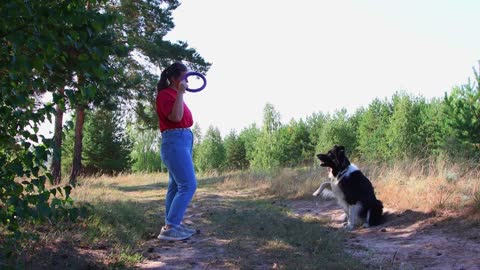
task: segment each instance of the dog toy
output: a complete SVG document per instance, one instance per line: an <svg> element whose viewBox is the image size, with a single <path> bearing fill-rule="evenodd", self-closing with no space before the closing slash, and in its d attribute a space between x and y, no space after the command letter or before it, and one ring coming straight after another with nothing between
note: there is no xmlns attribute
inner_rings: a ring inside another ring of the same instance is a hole
<svg viewBox="0 0 480 270"><path fill-rule="evenodd" d="M202 74L198 72L195 72L191 71L193 72L188 72L184 75L183 80L186 80L184 81L188 82L188 79L187 78L191 76L196 76L202 79L203 81L203 85L198 88L194 89L188 88L187 86L186 91L193 92L198 92L202 90L206 87L207 82L205 76Z"/></svg>

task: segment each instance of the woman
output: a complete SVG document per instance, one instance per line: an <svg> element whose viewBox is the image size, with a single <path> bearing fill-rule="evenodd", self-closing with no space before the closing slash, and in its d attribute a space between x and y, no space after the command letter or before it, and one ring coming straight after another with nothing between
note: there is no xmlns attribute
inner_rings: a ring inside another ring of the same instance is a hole
<svg viewBox="0 0 480 270"><path fill-rule="evenodd" d="M193 132L189 129L193 123L192 115L183 98L187 85L183 77L187 71L187 67L181 63L174 63L162 72L160 80L157 85L156 111L157 111L162 139L161 152L161 157L169 172L169 180L166 198L165 226L161 230L158 239L167 240L183 240L188 238L195 234L196 230L186 227L181 223L187 208L196 190L196 180L192 158Z"/></svg>

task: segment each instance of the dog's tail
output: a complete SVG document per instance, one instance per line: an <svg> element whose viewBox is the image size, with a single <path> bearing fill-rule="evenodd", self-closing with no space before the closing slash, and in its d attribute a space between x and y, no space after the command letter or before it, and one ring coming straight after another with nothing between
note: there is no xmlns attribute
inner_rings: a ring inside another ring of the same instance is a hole
<svg viewBox="0 0 480 270"><path fill-rule="evenodd" d="M381 224L383 219L383 205L382 201L378 200L374 200L376 201L371 205L370 210L368 222L370 226L373 226Z"/></svg>

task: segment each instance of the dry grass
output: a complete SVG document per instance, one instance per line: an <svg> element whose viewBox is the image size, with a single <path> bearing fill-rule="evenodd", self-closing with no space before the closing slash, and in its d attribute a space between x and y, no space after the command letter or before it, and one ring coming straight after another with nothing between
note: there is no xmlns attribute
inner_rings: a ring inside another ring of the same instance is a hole
<svg viewBox="0 0 480 270"><path fill-rule="evenodd" d="M168 175L164 174L127 174L125 175L119 175L115 177L105 176L101 176L94 178L86 178L81 180L79 186L73 190L73 194L72 195L77 202L87 202L110 201L131 199L135 199L140 197L143 199L151 199L160 198L165 194L159 194L159 190L150 188L149 187L160 185L166 185L168 182ZM129 191L126 194L125 191ZM128 195L126 199L125 195Z"/></svg>
<svg viewBox="0 0 480 270"><path fill-rule="evenodd" d="M322 181L325 181L327 177L326 174L322 168L308 168L294 169L286 168L273 173L248 172L234 173L229 174L219 185L220 188L229 190L234 189L246 189L244 188L254 189L261 195L271 195L281 197L287 199L297 199L309 197Z"/></svg>
<svg viewBox="0 0 480 270"><path fill-rule="evenodd" d="M398 164L390 168L381 168L376 170L372 176L376 180L375 184L378 195L387 205L399 209L414 209L422 211L453 210L460 210L466 207L479 204L478 199L475 199L480 186L480 172L476 166L472 166L455 164L449 164L441 162L433 162L425 164L418 162L410 162L412 163Z"/></svg>
<svg viewBox="0 0 480 270"><path fill-rule="evenodd" d="M383 201L386 206L402 210L408 209L421 211L460 210L472 206L480 211L480 173L479 166L475 164L451 164L444 162L411 161L411 162L398 163L392 166L370 166L366 164L356 163L370 179L375 187L377 197ZM272 174L248 173L231 174L220 184L223 189L256 188L261 195L267 194L289 199L309 198L322 182L327 180L326 168L316 167L318 168L282 169Z"/></svg>

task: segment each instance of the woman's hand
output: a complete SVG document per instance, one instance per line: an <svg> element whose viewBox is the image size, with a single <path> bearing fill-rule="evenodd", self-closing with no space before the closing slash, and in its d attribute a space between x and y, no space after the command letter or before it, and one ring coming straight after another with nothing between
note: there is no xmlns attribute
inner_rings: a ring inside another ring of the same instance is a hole
<svg viewBox="0 0 480 270"><path fill-rule="evenodd" d="M178 85L177 90L178 93L182 93L182 94L186 92L186 89L188 86L187 82L185 80L181 80Z"/></svg>

